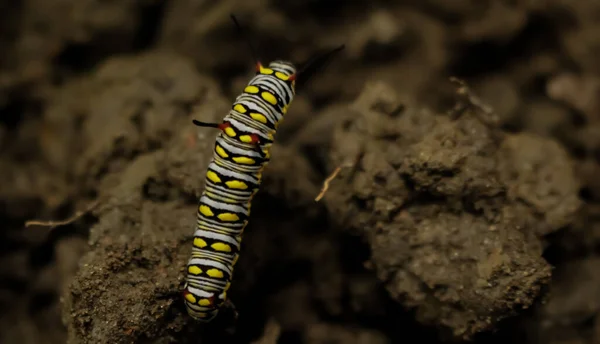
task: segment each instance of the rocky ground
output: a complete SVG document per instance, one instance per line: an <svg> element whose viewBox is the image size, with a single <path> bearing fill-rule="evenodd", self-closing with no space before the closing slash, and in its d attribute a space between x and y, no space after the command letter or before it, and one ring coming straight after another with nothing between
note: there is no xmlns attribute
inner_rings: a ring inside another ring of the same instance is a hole
<svg viewBox="0 0 600 344"><path fill-rule="evenodd" d="M0 5L0 219L0 343L210 343L226 341L244 343L452 343L600 344L600 149L600 21L600 4L594 1L403 1L356 2L151 0L132 1L64 0L60 2L28 0ZM236 13L265 62L279 57L302 63L316 52L345 43L347 48L299 94L281 126L261 190L255 200L230 296L240 316L226 313L209 326L200 326L186 316L180 294L195 221L195 210L216 132L191 125L192 118L208 121L221 119L252 73L252 58L228 16ZM67 224L53 228L38 224L23 226L27 220L69 220ZM325 178L338 171L320 201L314 202ZM448 79L453 76L467 82L467 86Z"/></svg>

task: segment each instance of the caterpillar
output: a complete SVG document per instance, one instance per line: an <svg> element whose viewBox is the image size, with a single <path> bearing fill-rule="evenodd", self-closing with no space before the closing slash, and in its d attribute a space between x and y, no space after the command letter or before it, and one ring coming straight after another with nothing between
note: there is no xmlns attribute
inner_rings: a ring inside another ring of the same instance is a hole
<svg viewBox="0 0 600 344"><path fill-rule="evenodd" d="M183 291L184 302L188 313L193 319L208 322L215 318L220 308L227 303L227 292L230 287L234 268L239 256L243 232L249 220L252 199L259 189L263 170L270 160L270 149L274 141L274 136L296 93L296 88L305 84L315 70L324 65L331 55L343 49L342 45L305 63L303 68L298 68L290 61L274 60L266 67L261 64L250 41L245 37L256 65L256 73L234 102L230 110L221 123L209 123L193 120L194 124L200 127L216 128L220 130L215 142L212 159L207 168L205 186L198 203L196 228L194 234L191 256L186 267L186 280ZM235 17L230 15L240 32L244 34Z"/></svg>

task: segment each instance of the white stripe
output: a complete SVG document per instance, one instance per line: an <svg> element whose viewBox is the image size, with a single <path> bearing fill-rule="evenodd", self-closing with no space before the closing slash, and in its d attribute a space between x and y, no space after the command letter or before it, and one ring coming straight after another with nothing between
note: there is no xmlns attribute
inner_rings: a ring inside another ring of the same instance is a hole
<svg viewBox="0 0 600 344"><path fill-rule="evenodd" d="M244 223L239 221L228 223L225 222L223 223L218 222L209 218L204 217L201 213L198 212L198 217L197 215L198 222L204 222L206 226L207 227L218 226L220 227L215 228L215 232L221 228L226 228L228 229L224 231L233 231L231 232L238 230L244 226ZM210 230L210 227L205 229Z"/></svg>
<svg viewBox="0 0 600 344"><path fill-rule="evenodd" d="M290 75L295 74L296 70L295 66L290 62L278 60L274 61L269 64L269 68L278 71L284 72L289 74Z"/></svg>
<svg viewBox="0 0 600 344"><path fill-rule="evenodd" d="M243 105L251 112L259 113L265 115L271 122L275 122L280 117L277 111L270 106L269 106L257 96L245 94L243 94L237 97L235 102Z"/></svg>
<svg viewBox="0 0 600 344"><path fill-rule="evenodd" d="M235 103L242 102L246 102L254 106L249 107L255 112L263 113L266 112L272 117L276 116L275 109L263 100L259 96L251 94L245 93L241 93L236 99ZM241 103L245 105L247 103Z"/></svg>
<svg viewBox="0 0 600 344"><path fill-rule="evenodd" d="M234 238L230 236L219 234L213 232L201 230L196 230L194 234L194 236L202 237L229 243L239 248L239 241Z"/></svg>
<svg viewBox="0 0 600 344"><path fill-rule="evenodd" d="M270 140L267 134L264 133L257 129L251 127L237 120L233 117L229 116L224 119L224 120L229 122L235 127L242 130L242 131L247 132L258 135L265 139Z"/></svg>
<svg viewBox="0 0 600 344"><path fill-rule="evenodd" d="M207 292L201 289L195 287L191 285L188 285L188 291L196 296L202 297L205 298L209 298L214 295L212 294L214 293Z"/></svg>
<svg viewBox="0 0 600 344"><path fill-rule="evenodd" d="M255 103L260 105L263 109L267 108L268 110L272 115L272 117L281 118L282 115L280 109L278 105L273 105L269 103L256 94L250 94L245 93L241 94L249 98L244 98L244 100L248 100L250 99Z"/></svg>
<svg viewBox="0 0 600 344"><path fill-rule="evenodd" d="M205 216L198 212L198 222L204 222L206 225L206 227L219 226L219 225L228 229L224 231L234 231L238 230L244 226L243 222L235 221L237 222L226 223L222 223L212 220L209 218L203 217ZM215 231L221 229L219 228L215 228Z"/></svg>
<svg viewBox="0 0 600 344"><path fill-rule="evenodd" d="M204 276L199 276L188 274L187 278L188 280L188 284L196 287L202 289L202 286L205 286L217 289L220 289L225 287L229 281L227 280L218 280ZM211 291L206 291L209 292Z"/></svg>
<svg viewBox="0 0 600 344"><path fill-rule="evenodd" d="M235 198L236 202L225 202L228 203L239 203L240 201L239 197L245 197L251 194L255 190L249 187L249 188L245 190L238 190L230 189L222 185L217 185L212 182L209 179L205 186L208 192L209 186L211 189L210 193L217 193L221 196L227 198L229 196L233 196L228 198Z"/></svg>
<svg viewBox="0 0 600 344"><path fill-rule="evenodd" d="M274 87L279 94L284 93L285 91L285 84L283 81L276 77L271 75L258 75L252 79L249 84L256 84L265 83L269 84L272 88Z"/></svg>
<svg viewBox="0 0 600 344"><path fill-rule="evenodd" d="M248 157L249 156L251 157L262 158L261 154L252 150L248 149L242 149L234 146L228 143L223 139L222 135L221 135L217 137L216 141L224 148L228 151L234 154Z"/></svg>
<svg viewBox="0 0 600 344"><path fill-rule="evenodd" d="M268 161L263 161L263 163L258 165L241 165L229 162L223 159L215 152L213 155L213 160L222 167L230 169L235 171L253 174L259 173L266 165Z"/></svg>
<svg viewBox="0 0 600 344"><path fill-rule="evenodd" d="M192 310L193 313L198 314L208 313L209 314L216 310L216 305L211 306L207 307L208 306L200 306L196 304L187 303L188 308ZM212 317L208 316L203 318L198 318L202 321L206 321Z"/></svg>
<svg viewBox="0 0 600 344"><path fill-rule="evenodd" d="M280 96L286 105L291 101L293 97L293 93L290 86L287 83L280 79L271 75L262 75L262 77L253 82L259 85L266 85L267 89L268 88L272 89Z"/></svg>
<svg viewBox="0 0 600 344"><path fill-rule="evenodd" d="M235 255L231 253L212 252L204 249L200 249L196 247L192 247L192 256L202 258L211 259L229 266L232 266Z"/></svg>
<svg viewBox="0 0 600 344"><path fill-rule="evenodd" d="M245 151L249 150L258 154L257 146L256 144L240 142L240 141L234 138L230 137L226 135L221 135L221 138L228 144L232 146ZM268 144L272 143L271 139L260 146L261 148ZM261 157L262 159L262 154Z"/></svg>
<svg viewBox="0 0 600 344"><path fill-rule="evenodd" d="M224 227L214 224L210 223L202 218L203 219L197 219L197 227L205 230L210 231L221 233L226 233L226 235L240 235L241 231L241 225L240 227L239 223L237 227Z"/></svg>
<svg viewBox="0 0 600 344"><path fill-rule="evenodd" d="M188 265L200 265L213 267L226 272L230 275L231 275L231 271L229 267L222 263L207 259L199 258L192 256L192 259L189 260Z"/></svg>
<svg viewBox="0 0 600 344"><path fill-rule="evenodd" d="M256 120L252 118L247 114L243 114L235 110L231 110L226 116L224 120L225 122L229 118L233 118L249 126L260 130L264 133L269 133L274 131L274 128L269 127L268 123L263 123Z"/></svg>
<svg viewBox="0 0 600 344"><path fill-rule="evenodd" d="M227 285L228 281L224 280L217 280L213 279L209 280L208 278L200 276L195 276L188 273L187 279L188 285L196 287L201 289L210 288L214 289L218 292L220 291ZM209 292L211 291L206 291Z"/></svg>
<svg viewBox="0 0 600 344"><path fill-rule="evenodd" d="M248 205L249 201L253 194L250 193L242 195L236 195L228 194L220 190L211 189L211 197L216 200L221 201L232 204L236 204L241 206L244 205Z"/></svg>
<svg viewBox="0 0 600 344"><path fill-rule="evenodd" d="M223 160L219 162L221 165L231 169L234 170L242 172L251 173L259 173L264 167L267 162L268 161L263 161L263 165L240 165ZM213 157L213 158L222 160L219 155L215 153Z"/></svg>
<svg viewBox="0 0 600 344"><path fill-rule="evenodd" d="M271 89L278 94L282 94L286 93L284 87L281 83L282 81L279 79L273 76L269 75L258 75L252 79L249 83L251 85L265 85L269 88Z"/></svg>
<svg viewBox="0 0 600 344"><path fill-rule="evenodd" d="M250 197L254 191L250 189L247 191L240 192L238 189L234 191L220 186L211 184L212 182L206 183L206 191L210 191L211 197L216 198L222 199L225 203L243 204L247 203L250 199Z"/></svg>
<svg viewBox="0 0 600 344"><path fill-rule="evenodd" d="M250 127L260 131L266 135L270 134L275 132L274 128L269 127L267 123L263 123L256 120L252 118L248 115L242 114L232 109L223 120L226 121L231 118L232 118Z"/></svg>
<svg viewBox="0 0 600 344"><path fill-rule="evenodd" d="M226 210L247 215L247 209L243 207L235 205L233 205L222 202L215 201L211 199L207 196L206 195L202 195L199 202L204 203L214 208L221 210Z"/></svg>
<svg viewBox="0 0 600 344"><path fill-rule="evenodd" d="M258 184L259 183L257 179L250 176L246 174L240 173L223 168L222 167L218 165L214 162L214 161L210 163L208 168L211 169L221 175L232 178L237 179L248 181L254 184Z"/></svg>
<svg viewBox="0 0 600 344"><path fill-rule="evenodd" d="M255 84L261 87L261 89L273 94L277 100L277 103L273 105L271 104L273 106L281 107L286 105L287 104L287 100L286 96L285 91L280 89L275 85L266 80L262 81L259 81Z"/></svg>
<svg viewBox="0 0 600 344"><path fill-rule="evenodd" d="M209 315L203 318L199 316L198 320L202 322L207 322L214 317L217 313L219 309L216 304L209 306L201 306L196 304L186 303L188 307L188 311L192 310L191 311L196 314L205 314Z"/></svg>
<svg viewBox="0 0 600 344"><path fill-rule="evenodd" d="M204 258L213 259L218 261L224 264L231 265L233 261L234 257L234 252L221 252L217 251L213 252L205 248L199 248L193 245L192 250L192 256L200 258Z"/></svg>

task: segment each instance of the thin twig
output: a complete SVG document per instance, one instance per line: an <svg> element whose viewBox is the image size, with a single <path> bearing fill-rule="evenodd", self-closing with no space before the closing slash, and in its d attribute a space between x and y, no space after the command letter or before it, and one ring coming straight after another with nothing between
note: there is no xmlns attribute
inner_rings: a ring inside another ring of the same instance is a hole
<svg viewBox="0 0 600 344"><path fill-rule="evenodd" d="M457 91L456 91L458 95L464 97L468 103L470 105L483 112L485 116L476 113L476 116L485 124L489 126L497 126L499 121L496 115L491 106L490 106L480 99L467 84L465 81L455 77L450 77L449 80L453 83L458 85ZM458 112L462 108L458 103L454 110Z"/></svg>
<svg viewBox="0 0 600 344"><path fill-rule="evenodd" d="M449 77L450 82L457 84L460 87L457 89L457 93L466 97L470 103L478 108L487 114L492 114L492 110L490 106L486 104L478 97L477 97L466 83L465 81L455 77Z"/></svg>
<svg viewBox="0 0 600 344"><path fill-rule="evenodd" d="M96 200L88 205L84 210L77 211L74 215L64 220L52 221L31 220L25 221L25 227L28 227L36 225L41 226L50 227L51 229L60 226L66 225L71 223L75 221L85 214L89 212L100 203Z"/></svg>
<svg viewBox="0 0 600 344"><path fill-rule="evenodd" d="M339 174L342 168L347 167L352 167L354 164L354 162L346 162L335 168L335 169L324 181L320 193L316 196L315 201L315 202L319 202L324 196L327 191L328 191L330 182Z"/></svg>

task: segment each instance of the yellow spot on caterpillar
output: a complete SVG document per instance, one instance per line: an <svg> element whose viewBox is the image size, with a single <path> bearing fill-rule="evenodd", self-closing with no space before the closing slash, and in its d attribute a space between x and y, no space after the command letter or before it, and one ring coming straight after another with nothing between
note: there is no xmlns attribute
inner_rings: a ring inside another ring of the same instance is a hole
<svg viewBox="0 0 600 344"><path fill-rule="evenodd" d="M215 183L220 183L221 181L221 180L215 172L209 170L206 174L206 177L211 181Z"/></svg>
<svg viewBox="0 0 600 344"><path fill-rule="evenodd" d="M232 189L239 189L244 190L248 188L248 185L245 183L241 181L236 180L232 180L225 183L227 186L228 187Z"/></svg>
<svg viewBox="0 0 600 344"><path fill-rule="evenodd" d="M224 276L223 272L217 269L215 269L213 268L206 271L206 274L211 277L216 278L223 278Z"/></svg>
<svg viewBox="0 0 600 344"><path fill-rule="evenodd" d="M199 267L195 266L189 266L188 268L188 272L194 275L198 275L202 273L202 271Z"/></svg>
<svg viewBox="0 0 600 344"><path fill-rule="evenodd" d="M236 135L236 134L235 130L230 127L226 127L224 130L224 131L227 135L231 137L235 137Z"/></svg>
<svg viewBox="0 0 600 344"><path fill-rule="evenodd" d="M209 217L215 216L214 215L214 213L212 211L208 206L204 205L200 205L199 208L199 212L203 215Z"/></svg>
<svg viewBox="0 0 600 344"><path fill-rule="evenodd" d="M269 140L273 141L274 139L273 133L268 133L268 136L267 136Z"/></svg>
<svg viewBox="0 0 600 344"><path fill-rule="evenodd" d="M234 110L239 112L242 113L246 113L247 109L241 104L237 104L234 106Z"/></svg>
<svg viewBox="0 0 600 344"><path fill-rule="evenodd" d="M222 243L216 242L218 243L214 243L210 246L214 249L221 252L231 252L232 250L230 245L223 243Z"/></svg>
<svg viewBox="0 0 600 344"><path fill-rule="evenodd" d="M255 163L255 160L247 157L235 157L234 156L233 161L240 164L244 164L251 165Z"/></svg>
<svg viewBox="0 0 600 344"><path fill-rule="evenodd" d="M199 248L203 248L207 246L207 243L201 238L195 237L193 243L194 246Z"/></svg>
<svg viewBox="0 0 600 344"><path fill-rule="evenodd" d="M255 120L264 124L268 123L267 122L267 118L263 115L259 113L250 113L251 118Z"/></svg>
<svg viewBox="0 0 600 344"><path fill-rule="evenodd" d="M223 213L218 215L218 218L223 221L232 222L237 221L239 220L239 216L233 213Z"/></svg>
<svg viewBox="0 0 600 344"><path fill-rule="evenodd" d="M253 142L252 141L252 137L249 135L243 135L239 137L240 141L247 143Z"/></svg>
<svg viewBox="0 0 600 344"><path fill-rule="evenodd" d="M229 289L231 285L231 282L227 282L224 288L224 292L227 292Z"/></svg>
<svg viewBox="0 0 600 344"><path fill-rule="evenodd" d="M223 158L227 158L228 156L228 155L222 147L218 145L217 144L215 149L217 153L217 154Z"/></svg>
<svg viewBox="0 0 600 344"><path fill-rule="evenodd" d="M195 304L196 302L196 298L190 293L186 293L185 296L185 298L188 302L193 303Z"/></svg>
<svg viewBox="0 0 600 344"><path fill-rule="evenodd" d="M285 81L287 81L289 78L289 76L284 74L280 72L275 72L275 76L279 79Z"/></svg>
<svg viewBox="0 0 600 344"><path fill-rule="evenodd" d="M235 265L237 262L239 258L239 254L236 254L232 262L232 265ZM228 287L227 288L228 290Z"/></svg>
<svg viewBox="0 0 600 344"><path fill-rule="evenodd" d="M211 304L211 300L207 299L201 299L198 301L198 305L203 306L210 306Z"/></svg>
<svg viewBox="0 0 600 344"><path fill-rule="evenodd" d="M273 105L275 105L277 104L277 100L273 94L265 91L261 93L261 97L266 101Z"/></svg>
<svg viewBox="0 0 600 344"><path fill-rule="evenodd" d="M284 106L282 110L282 114L283 112L284 116L287 112L289 107L289 103L288 105Z"/></svg>
<svg viewBox="0 0 600 344"><path fill-rule="evenodd" d="M259 92L259 88L255 86L250 85L245 88L244 91L245 92L252 94L257 94Z"/></svg>
<svg viewBox="0 0 600 344"><path fill-rule="evenodd" d="M260 74L270 75L273 74L274 71L273 70L269 68L265 68L261 66L260 67Z"/></svg>
<svg viewBox="0 0 600 344"><path fill-rule="evenodd" d="M270 152L270 150L266 149L264 150L263 151L264 155L265 153L265 159L269 159L271 157Z"/></svg>

